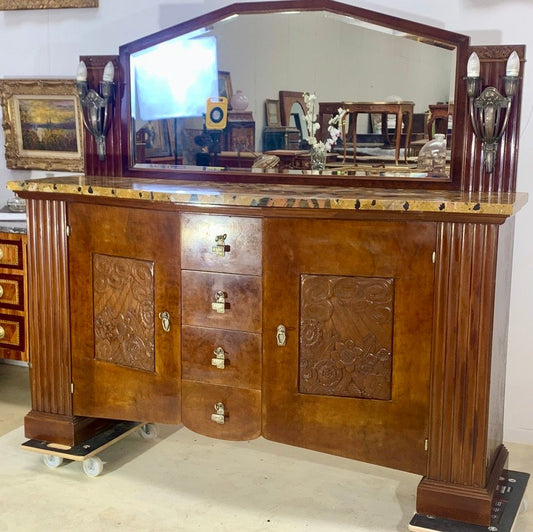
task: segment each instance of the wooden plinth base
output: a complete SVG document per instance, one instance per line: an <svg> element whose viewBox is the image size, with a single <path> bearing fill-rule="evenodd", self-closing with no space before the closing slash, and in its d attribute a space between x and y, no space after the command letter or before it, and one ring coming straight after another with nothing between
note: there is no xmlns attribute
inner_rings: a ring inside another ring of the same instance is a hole
<svg viewBox="0 0 533 532"><path fill-rule="evenodd" d="M451 519L437 518L416 513L409 525L409 530L416 532L485 532L489 530L496 530L500 532L511 532L522 502L530 474L526 473L508 470L504 470L496 491L496 495L493 499L491 521L490 527L456 521Z"/></svg>

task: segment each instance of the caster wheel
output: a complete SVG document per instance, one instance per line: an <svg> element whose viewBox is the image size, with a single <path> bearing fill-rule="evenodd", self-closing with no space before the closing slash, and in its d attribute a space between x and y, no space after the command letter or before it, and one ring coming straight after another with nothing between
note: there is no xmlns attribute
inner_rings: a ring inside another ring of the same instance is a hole
<svg viewBox="0 0 533 532"><path fill-rule="evenodd" d="M158 430L156 425L152 423L147 423L141 427L140 432L141 437L147 440L151 440L156 438L158 435Z"/></svg>
<svg viewBox="0 0 533 532"><path fill-rule="evenodd" d="M82 462L82 466L84 471L86 475L90 477L94 477L98 476L102 473L104 464L102 460L98 457L92 457Z"/></svg>
<svg viewBox="0 0 533 532"><path fill-rule="evenodd" d="M60 466L63 462L63 458L55 455L44 455L43 458L43 462L47 467L52 468L56 468Z"/></svg>

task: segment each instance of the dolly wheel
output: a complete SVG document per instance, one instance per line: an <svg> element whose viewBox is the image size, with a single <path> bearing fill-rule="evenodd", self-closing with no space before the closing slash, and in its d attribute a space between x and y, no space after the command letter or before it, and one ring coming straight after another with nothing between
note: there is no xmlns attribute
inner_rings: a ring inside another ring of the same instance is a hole
<svg viewBox="0 0 533 532"><path fill-rule="evenodd" d="M82 464L83 469L86 475L90 477L94 477L98 476L102 473L104 465L103 461L98 457L96 456L83 461Z"/></svg>
<svg viewBox="0 0 533 532"><path fill-rule="evenodd" d="M152 423L147 423L142 426L140 430L140 434L144 439L149 440L155 439L158 435L158 429L156 424Z"/></svg>
<svg viewBox="0 0 533 532"><path fill-rule="evenodd" d="M43 461L46 466L50 468L56 468L60 466L63 462L63 458L58 456L54 455L45 454L43 457Z"/></svg>

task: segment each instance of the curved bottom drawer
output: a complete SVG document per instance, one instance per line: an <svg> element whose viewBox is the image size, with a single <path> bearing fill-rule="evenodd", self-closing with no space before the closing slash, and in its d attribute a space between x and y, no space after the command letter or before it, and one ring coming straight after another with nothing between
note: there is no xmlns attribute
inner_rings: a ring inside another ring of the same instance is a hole
<svg viewBox="0 0 533 532"><path fill-rule="evenodd" d="M198 433L211 437L229 440L246 440L258 438L261 433L261 391L201 383L182 379L182 422L188 428ZM222 403L224 412L219 406L218 410L218 417L212 418L213 415L217 416L215 405Z"/></svg>

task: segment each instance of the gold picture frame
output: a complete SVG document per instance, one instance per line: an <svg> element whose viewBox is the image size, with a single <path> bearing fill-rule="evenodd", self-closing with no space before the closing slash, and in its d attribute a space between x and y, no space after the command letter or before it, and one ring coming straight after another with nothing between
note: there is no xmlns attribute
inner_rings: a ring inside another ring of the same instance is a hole
<svg viewBox="0 0 533 532"><path fill-rule="evenodd" d="M43 9L66 8L89 8L98 7L98 0L0 0L0 10L20 10Z"/></svg>
<svg viewBox="0 0 533 532"><path fill-rule="evenodd" d="M2 79L0 83L0 93L2 113L2 122L5 138L5 150L6 166L11 169L37 169L78 172L84 170L84 139L83 120L76 88L75 80Z"/></svg>
<svg viewBox="0 0 533 532"><path fill-rule="evenodd" d="M280 109L280 101L273 99L266 99L265 102L266 119L266 123L268 127L277 127L281 126Z"/></svg>
<svg viewBox="0 0 533 532"><path fill-rule="evenodd" d="M230 103L233 93L232 85L230 72L226 71L218 71L218 78L219 96L227 98L228 102L228 109L231 109L231 105Z"/></svg>

